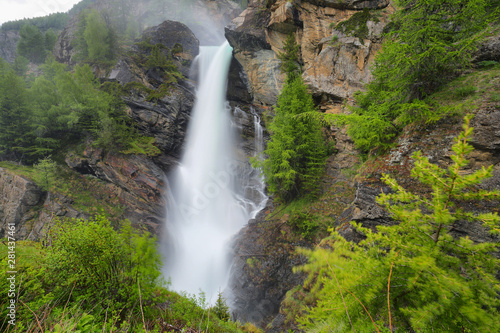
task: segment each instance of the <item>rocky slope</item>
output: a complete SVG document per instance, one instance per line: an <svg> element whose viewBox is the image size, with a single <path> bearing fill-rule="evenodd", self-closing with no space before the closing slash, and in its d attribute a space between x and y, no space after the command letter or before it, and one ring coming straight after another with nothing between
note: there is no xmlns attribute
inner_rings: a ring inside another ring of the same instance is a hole
<svg viewBox="0 0 500 333"><path fill-rule="evenodd" d="M303 76L322 111L330 113L346 112L340 103L352 103L352 96L371 80L370 67L376 54L380 50L383 30L393 9L389 1L266 1L252 0L247 9L226 28L226 35L244 72L253 103L268 105L274 104L282 86L284 77L280 71L277 56L287 35L293 33L300 46ZM434 125L410 128L401 136L393 149L372 161L362 164L360 155L343 129L331 128L336 144L336 153L329 158L325 177L322 185L323 193L313 208L321 211L321 204L328 208L321 213L331 216L333 225L349 240L359 241L362 237L353 230L350 221L356 221L373 228L378 225L395 223L375 201L378 194L389 189L379 180L383 172L391 172L403 185L419 191L423 190L410 176L412 151L420 150L434 162L445 167L451 162L450 156L453 139L461 131L462 117L449 117ZM242 320L252 320L270 332L295 331L294 322L287 318L285 309L278 313L279 305L285 294L295 284L300 284L302 277L292 273L292 267L304 260L293 255L295 245L309 247L312 243L297 240L285 222L290 218L279 209L270 205L264 213L242 230L234 244L235 257L232 281L235 315ZM494 176L483 185L489 189L500 189L500 166L496 120L500 113L498 98L483 97L484 102L476 105L473 110L476 115L472 125L476 128L472 144L476 149L472 157L471 170L488 165L494 165ZM499 34L493 34L484 41L475 55L476 61L499 61ZM452 231L457 235L467 235L475 241L499 241L477 225L459 221ZM499 74L491 74L490 87L477 89L487 97L499 88ZM499 211L498 205L490 202L477 206L467 205L477 211L484 210Z"/></svg>
<svg viewBox="0 0 500 333"><path fill-rule="evenodd" d="M324 104L324 109L335 109L337 103L343 100L352 98L353 93L361 89L364 83L369 82L371 78L369 67L373 62L374 56L379 49L383 29L387 22L388 16L393 10L388 0L356 1L300 1L291 2L283 0L275 1L251 0L246 10L226 27L226 37L234 49L236 58L241 64L247 76L254 102L273 106L283 84L284 77L279 68L279 61L276 56L282 49L283 43L289 33L293 33L300 47L304 73L303 77L315 97ZM342 22L350 22L353 28L343 28ZM359 10L372 9L368 13Z"/></svg>

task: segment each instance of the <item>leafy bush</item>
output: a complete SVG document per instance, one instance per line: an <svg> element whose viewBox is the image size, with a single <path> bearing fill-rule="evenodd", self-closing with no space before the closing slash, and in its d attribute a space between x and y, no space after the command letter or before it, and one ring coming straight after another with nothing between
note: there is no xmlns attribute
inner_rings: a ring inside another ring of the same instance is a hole
<svg viewBox="0 0 500 333"><path fill-rule="evenodd" d="M467 331L498 332L498 315L500 284L497 273L500 261L494 254L498 249L498 243L483 242L477 243L468 238L450 234L456 221L466 221L480 223L493 234L500 234L500 216L496 213L479 213L467 211L463 201L500 199L500 191L487 191L475 187L483 180L491 176L493 167L485 168L469 173L462 172L468 163L466 156L473 149L467 142L472 132L467 117L463 132L456 140L451 158L453 162L446 170L432 164L419 152L414 154L415 164L412 174L425 186L432 187L432 192L428 197L407 191L387 174L382 178L394 192L389 194L382 193L376 201L386 208L400 224L392 226L377 226L377 233L354 222L355 228L367 237L358 244L348 242L336 232L315 250L301 250L309 259L309 263L297 269L310 274L303 287L307 290L311 290L316 298L314 307L304 309L309 313L304 317L298 319L304 329L319 332L377 331L424 332L462 332Z"/></svg>

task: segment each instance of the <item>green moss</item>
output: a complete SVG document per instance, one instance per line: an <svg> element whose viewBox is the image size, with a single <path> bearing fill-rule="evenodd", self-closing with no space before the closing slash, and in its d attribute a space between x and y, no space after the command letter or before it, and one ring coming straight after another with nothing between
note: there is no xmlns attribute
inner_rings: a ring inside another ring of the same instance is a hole
<svg viewBox="0 0 500 333"><path fill-rule="evenodd" d="M151 157L160 155L161 153L160 149L154 145L156 139L152 137L138 137L130 143L130 148L121 153L128 154L134 154L138 155L141 154L146 155Z"/></svg>
<svg viewBox="0 0 500 333"><path fill-rule="evenodd" d="M368 38L369 32L367 25L367 22L371 19L378 23L378 18L372 16L369 10L366 8L362 11L358 12L351 16L348 20L340 22L336 25L335 29L352 36L359 38L361 42Z"/></svg>

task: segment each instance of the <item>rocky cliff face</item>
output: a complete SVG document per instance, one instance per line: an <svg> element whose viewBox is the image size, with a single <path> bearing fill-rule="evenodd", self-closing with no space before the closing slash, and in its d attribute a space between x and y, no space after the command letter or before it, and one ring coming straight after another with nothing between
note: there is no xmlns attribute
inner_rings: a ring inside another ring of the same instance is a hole
<svg viewBox="0 0 500 333"><path fill-rule="evenodd" d="M6 237L11 229L7 229L9 225L15 225L15 240L26 239L36 240L44 236L54 218L59 217L82 218L87 216L72 207L70 201L62 196L55 194L48 195L43 191L32 181L24 177L18 175L4 168L0 168L0 238Z"/></svg>
<svg viewBox="0 0 500 333"><path fill-rule="evenodd" d="M16 57L16 51L17 43L20 38L18 31L5 31L7 32L0 31L0 58L1 58L10 63L13 63Z"/></svg>
<svg viewBox="0 0 500 333"><path fill-rule="evenodd" d="M369 67L380 47L382 32L392 8L387 0L359 1L315 1L289 2L284 0L272 1L252 0L247 9L226 28L226 37L234 48L235 56L242 66L248 78L251 93L255 102L267 105L274 104L283 84L284 76L279 69L279 61L275 55L283 51L282 46L288 34L293 33L300 46L305 82L309 85L312 93L331 108L337 101L351 98L356 91L362 89L363 84L371 80Z"/></svg>

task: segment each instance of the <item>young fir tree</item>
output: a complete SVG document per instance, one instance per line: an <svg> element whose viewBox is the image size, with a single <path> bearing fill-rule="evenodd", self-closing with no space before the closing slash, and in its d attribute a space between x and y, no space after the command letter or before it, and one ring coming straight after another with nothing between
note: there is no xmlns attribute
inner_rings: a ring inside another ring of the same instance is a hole
<svg viewBox="0 0 500 333"><path fill-rule="evenodd" d="M314 103L300 74L298 63L298 48L292 33L285 44L285 54L280 55L283 70L287 75L287 81L278 99L275 109L275 116L268 127L271 133L271 138L264 153L268 158L264 160L254 160L254 164L262 169L270 192L276 194L279 199L287 201L303 194L314 194L317 189L319 180L323 172L327 155L327 149L323 137L319 120L311 115L315 110Z"/></svg>
<svg viewBox="0 0 500 333"><path fill-rule="evenodd" d="M453 148L452 165L444 169L432 164L419 152L413 155L416 160L412 175L425 185L433 188L430 196L422 196L406 190L387 174L382 179L395 191L390 194L381 194L377 200L401 223L393 226L377 226L377 233L354 223L356 229L366 235L366 239L357 244L349 242L336 233L315 250L301 250L309 259L309 263L298 269L310 275L305 285L315 293L317 302L300 321L305 330L319 332L347 332L353 330L361 332L459 332L499 332L500 283L497 277L500 261L494 254L498 249L499 244L486 242L477 243L467 237L450 234L456 221L479 223L493 234L500 234L500 216L496 213L479 213L468 211L463 203L478 200L500 199L500 190L488 191L475 186L492 175L492 167L466 173L463 169L468 162L465 156L473 150L467 142L472 133L467 116L462 134L458 138Z"/></svg>

